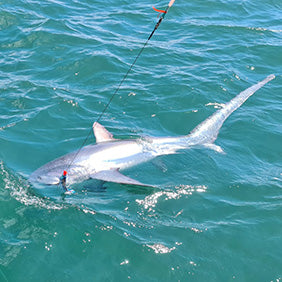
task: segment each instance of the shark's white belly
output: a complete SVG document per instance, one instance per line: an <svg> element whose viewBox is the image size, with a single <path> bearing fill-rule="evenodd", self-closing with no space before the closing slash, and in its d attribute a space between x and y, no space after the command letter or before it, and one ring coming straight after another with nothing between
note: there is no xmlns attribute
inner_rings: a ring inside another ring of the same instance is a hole
<svg viewBox="0 0 282 282"><path fill-rule="evenodd" d="M129 167L133 166L146 161L152 158L153 156L151 153L144 151L144 148L141 142L135 141L118 141L112 143L112 146L108 146L104 149L93 153L85 160L79 161L79 165L88 167L89 171L93 172L93 173L105 170L114 169L125 169Z"/></svg>

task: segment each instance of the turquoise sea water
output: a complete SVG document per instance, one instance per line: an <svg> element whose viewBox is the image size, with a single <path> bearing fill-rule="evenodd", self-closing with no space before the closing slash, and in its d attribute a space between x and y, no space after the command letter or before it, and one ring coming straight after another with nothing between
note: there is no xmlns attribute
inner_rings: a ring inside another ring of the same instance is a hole
<svg viewBox="0 0 282 282"><path fill-rule="evenodd" d="M167 1L102 1L96 0L78 1L0 0L0 235L0 281L274 281L282 281L282 95L282 4L280 0L176 1L126 80L101 121L117 138L137 138L145 135L162 136L186 134L207 117L241 91L274 72L276 78L256 93L226 121L220 132L217 142L225 151L224 155L205 149L194 149L163 157L127 171L127 175L160 188L151 189L107 183L104 188L80 192L60 200L48 199L38 193L26 182L30 173L47 162L79 147L157 22L157 15L150 7L165 8ZM88 143L94 142L92 135Z"/></svg>

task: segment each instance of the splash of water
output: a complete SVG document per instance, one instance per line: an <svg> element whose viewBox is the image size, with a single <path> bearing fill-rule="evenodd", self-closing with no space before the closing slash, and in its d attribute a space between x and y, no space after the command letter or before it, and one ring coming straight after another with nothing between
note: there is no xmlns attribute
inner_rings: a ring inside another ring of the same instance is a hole
<svg viewBox="0 0 282 282"><path fill-rule="evenodd" d="M159 191L151 195L146 196L143 200L137 199L136 202L140 205L144 206L145 209L149 209L147 210L150 211L157 205L158 201L162 198L165 200L179 199L180 198L184 195L192 195L193 192L205 192L207 188L205 185L194 186L188 185L181 185L172 190Z"/></svg>
<svg viewBox="0 0 282 282"><path fill-rule="evenodd" d="M7 169L3 162L4 161L0 161L0 177L4 183L4 189L9 190L12 197L21 203L27 206L34 206L43 208L48 209L56 210L60 210L64 208L64 205L55 203L51 201L37 196L32 194L29 190L30 186L25 179L20 176L15 174Z"/></svg>

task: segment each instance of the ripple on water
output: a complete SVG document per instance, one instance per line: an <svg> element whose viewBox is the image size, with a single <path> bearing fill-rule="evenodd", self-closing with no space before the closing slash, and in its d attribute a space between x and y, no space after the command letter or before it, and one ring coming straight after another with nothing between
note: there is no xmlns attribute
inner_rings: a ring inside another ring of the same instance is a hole
<svg viewBox="0 0 282 282"><path fill-rule="evenodd" d="M3 189L7 189L10 193L10 194L14 199L27 206L33 206L53 210L60 210L64 208L64 204L59 204L32 194L29 190L30 186L27 182L27 180L18 175L16 175L5 166L3 161L0 161L0 178L3 182Z"/></svg>
<svg viewBox="0 0 282 282"><path fill-rule="evenodd" d="M169 191L169 190L155 192L154 194L146 196L143 200L137 199L136 202L140 205L141 205L146 209L148 209L148 211L152 211L155 206L157 205L158 201L162 200L166 201L167 200L178 199L182 197L184 195L192 195L194 191L195 192L200 192L198 193L206 192L207 188L207 186L203 185L196 186L186 185L182 185L175 187L175 189Z"/></svg>

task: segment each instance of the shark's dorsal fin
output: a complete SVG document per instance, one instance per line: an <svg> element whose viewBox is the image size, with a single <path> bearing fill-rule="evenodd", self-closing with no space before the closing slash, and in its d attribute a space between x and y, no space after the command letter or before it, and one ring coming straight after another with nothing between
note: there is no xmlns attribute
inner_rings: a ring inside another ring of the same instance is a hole
<svg viewBox="0 0 282 282"><path fill-rule="evenodd" d="M124 175L120 173L118 169L112 169L110 170L106 170L95 173L90 176L92 179L96 179L101 180L107 182L113 182L123 184L135 185L139 186L152 187L152 186L144 184L138 181Z"/></svg>
<svg viewBox="0 0 282 282"><path fill-rule="evenodd" d="M94 122L93 127L93 132L96 139L96 143L105 142L111 141L114 140L113 136L114 135L107 130L107 129L97 122Z"/></svg>

